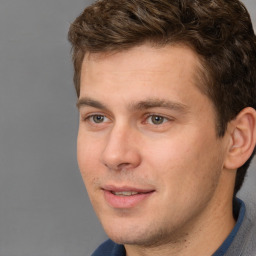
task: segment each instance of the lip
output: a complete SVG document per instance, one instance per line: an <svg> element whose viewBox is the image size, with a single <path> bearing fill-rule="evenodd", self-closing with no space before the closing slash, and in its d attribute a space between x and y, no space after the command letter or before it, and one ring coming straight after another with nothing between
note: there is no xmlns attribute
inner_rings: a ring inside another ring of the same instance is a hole
<svg viewBox="0 0 256 256"><path fill-rule="evenodd" d="M102 189L104 193L104 197L106 201L111 207L121 209L125 209L132 208L146 201L155 191L156 190L150 189L139 188L127 186L118 187L110 185L111 186L104 186ZM129 192L127 191L137 192L138 194L133 195L129 196L114 195L112 192Z"/></svg>

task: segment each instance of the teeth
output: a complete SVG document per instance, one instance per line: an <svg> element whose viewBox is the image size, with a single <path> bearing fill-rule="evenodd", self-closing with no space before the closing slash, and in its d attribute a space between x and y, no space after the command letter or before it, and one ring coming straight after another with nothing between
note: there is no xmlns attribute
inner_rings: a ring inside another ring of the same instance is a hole
<svg viewBox="0 0 256 256"><path fill-rule="evenodd" d="M112 191L113 194L119 196L129 196L138 194L138 192L128 191L118 192L114 192Z"/></svg>

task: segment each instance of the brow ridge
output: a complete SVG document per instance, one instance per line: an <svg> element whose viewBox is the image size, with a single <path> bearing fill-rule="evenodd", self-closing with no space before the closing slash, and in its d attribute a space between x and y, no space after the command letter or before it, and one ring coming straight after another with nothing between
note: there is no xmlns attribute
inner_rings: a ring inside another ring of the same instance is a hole
<svg viewBox="0 0 256 256"><path fill-rule="evenodd" d="M188 108L186 105L179 102L175 102L163 99L153 98L149 99L148 99L137 102L133 102L129 104L129 109L132 111L137 111L146 110L152 108L165 108L182 112L188 112ZM98 101L88 97L83 97L78 100L77 104L76 104L78 109L79 109L83 106L89 106L100 109L104 110L108 109L106 105Z"/></svg>
<svg viewBox="0 0 256 256"><path fill-rule="evenodd" d="M91 98L85 97L83 98L81 98L78 100L76 105L79 110L82 106L89 106L101 109L107 109L107 107L105 105L98 101Z"/></svg>
<svg viewBox="0 0 256 256"><path fill-rule="evenodd" d="M188 110L188 108L186 105L179 102L175 102L163 99L155 99L151 98L153 99L149 99L137 102L138 103L132 103L129 107L135 110L142 110L147 109L160 107L179 111L184 111L184 112Z"/></svg>

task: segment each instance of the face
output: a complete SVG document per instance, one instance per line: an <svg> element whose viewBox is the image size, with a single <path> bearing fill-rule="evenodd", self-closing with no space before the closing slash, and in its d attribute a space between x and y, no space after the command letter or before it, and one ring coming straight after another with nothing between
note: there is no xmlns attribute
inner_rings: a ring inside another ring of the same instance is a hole
<svg viewBox="0 0 256 256"><path fill-rule="evenodd" d="M81 78L81 91L78 103L80 114L80 121L77 148L79 167L93 206L107 234L116 242L125 244L148 245L172 238L185 233L197 222L203 219L209 218L209 214L220 199L222 179L221 177L226 147L225 139L216 138L216 120L213 106L210 100L199 90L196 75L198 71L199 61L195 53L190 48L179 46L166 46L159 49L144 45L121 52L112 54L90 54L85 57L82 67Z"/></svg>

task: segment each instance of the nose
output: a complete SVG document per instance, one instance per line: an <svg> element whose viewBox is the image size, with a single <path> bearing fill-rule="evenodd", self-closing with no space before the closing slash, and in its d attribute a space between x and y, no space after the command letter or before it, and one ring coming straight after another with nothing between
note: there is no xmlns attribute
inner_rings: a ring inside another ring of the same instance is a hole
<svg viewBox="0 0 256 256"><path fill-rule="evenodd" d="M102 153L101 160L106 167L111 170L130 170L135 168L140 165L141 159L140 150L138 146L138 137L135 131L131 127L127 126L119 126L115 125L109 133L107 137L105 147Z"/></svg>

